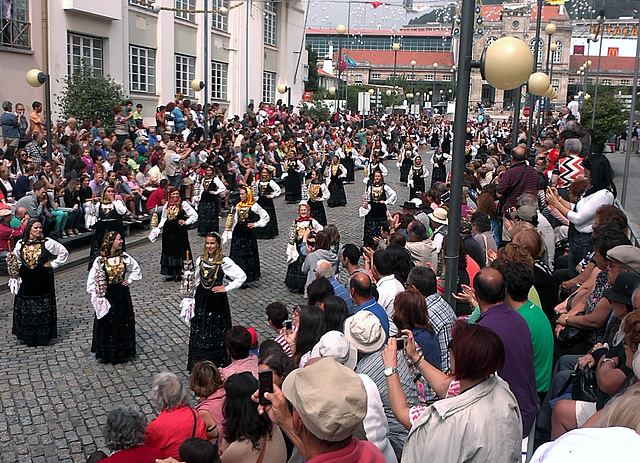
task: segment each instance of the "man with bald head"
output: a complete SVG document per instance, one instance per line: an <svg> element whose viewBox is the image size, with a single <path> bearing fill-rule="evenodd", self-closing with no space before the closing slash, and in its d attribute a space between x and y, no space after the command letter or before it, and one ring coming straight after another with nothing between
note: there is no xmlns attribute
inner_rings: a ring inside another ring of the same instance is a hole
<svg viewBox="0 0 640 463"><path fill-rule="evenodd" d="M505 362L503 368L498 371L499 376L506 381L517 400L522 417L523 427L523 438L528 435L532 427L537 410L538 402L532 344L530 331L525 319L505 302L506 290L506 283L502 274L494 268L488 267L479 270L474 279L474 289L477 300L472 300L472 304L480 306L481 314L478 324L489 328L496 332L503 342L505 350Z"/></svg>
<svg viewBox="0 0 640 463"><path fill-rule="evenodd" d="M497 188L497 195L500 200L501 211L505 213L516 206L517 200L521 194L528 190L538 191L538 174L535 168L527 164L527 160L529 156L529 151L525 146L519 145L512 149L511 153L512 161L511 166L502 176Z"/></svg>
<svg viewBox="0 0 640 463"><path fill-rule="evenodd" d="M361 272L355 272L351 277L349 281L350 293L351 298L355 307L355 313L365 310L371 311L380 321L388 338L390 327L390 320L384 308L376 300L373 296L373 284L369 275Z"/></svg>

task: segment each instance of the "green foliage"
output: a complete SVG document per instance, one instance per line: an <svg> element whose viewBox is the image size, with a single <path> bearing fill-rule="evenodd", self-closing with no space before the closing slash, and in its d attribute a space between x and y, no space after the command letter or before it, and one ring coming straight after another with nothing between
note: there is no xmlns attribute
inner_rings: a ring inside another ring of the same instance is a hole
<svg viewBox="0 0 640 463"><path fill-rule="evenodd" d="M318 56L316 52L312 50L310 45L307 46L309 69L308 76L308 80L305 84L305 91L311 91L316 92L318 89L318 85L319 79L317 66Z"/></svg>
<svg viewBox="0 0 640 463"><path fill-rule="evenodd" d="M57 103L64 119L71 117L77 118L80 125L84 120L101 119L105 128L113 128L114 120L114 105L124 103L125 97L123 86L109 76L96 75L84 60L80 67L73 74L62 79L64 86L61 94L57 96Z"/></svg>
<svg viewBox="0 0 640 463"><path fill-rule="evenodd" d="M327 121L331 118L331 113L328 107L320 100L315 100L312 105L302 102L298 106L301 116L308 116L317 119L321 121Z"/></svg>
<svg viewBox="0 0 640 463"><path fill-rule="evenodd" d="M601 152L605 142L613 135L621 133L625 128L628 118L628 113L624 111L621 101L608 94L603 95L599 94L595 106L595 113L592 142L596 152ZM588 127L592 118L593 100L591 99L585 101L580 110L583 125Z"/></svg>

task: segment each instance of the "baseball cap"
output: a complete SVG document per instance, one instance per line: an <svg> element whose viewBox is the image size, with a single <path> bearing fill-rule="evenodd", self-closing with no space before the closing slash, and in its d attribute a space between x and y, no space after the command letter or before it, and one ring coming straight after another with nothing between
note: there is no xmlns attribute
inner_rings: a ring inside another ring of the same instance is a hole
<svg viewBox="0 0 640 463"><path fill-rule="evenodd" d="M355 372L332 358L324 358L309 366L295 370L288 375L282 386L282 391L285 397L290 401L300 417L307 430L319 439L331 442L339 442L349 438L364 419L367 411L367 395L363 382Z"/></svg>
<svg viewBox="0 0 640 463"><path fill-rule="evenodd" d="M533 217L537 216L537 211L535 207L530 205L523 205L518 208L516 212L516 216L520 219L529 222L531 221Z"/></svg>
<svg viewBox="0 0 640 463"><path fill-rule="evenodd" d="M630 245L621 245L615 247L608 251L606 257L610 260L618 262L628 267L637 273L640 273L640 248Z"/></svg>
<svg viewBox="0 0 640 463"><path fill-rule="evenodd" d="M632 296L633 292L640 282L640 274L629 272L621 272L616 278L612 286L608 288L603 292L603 296L611 302L617 302L632 306Z"/></svg>

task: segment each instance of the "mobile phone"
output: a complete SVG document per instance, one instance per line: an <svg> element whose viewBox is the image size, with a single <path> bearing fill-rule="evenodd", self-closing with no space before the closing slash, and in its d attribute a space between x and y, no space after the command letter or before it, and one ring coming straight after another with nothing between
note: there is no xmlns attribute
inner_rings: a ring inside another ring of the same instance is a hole
<svg viewBox="0 0 640 463"><path fill-rule="evenodd" d="M285 323L285 328L287 331L292 330L292 320L288 319L290 320L285 320L284 325Z"/></svg>
<svg viewBox="0 0 640 463"><path fill-rule="evenodd" d="M397 350L400 351L400 350L404 350L405 346L405 338L403 337L396 337Z"/></svg>
<svg viewBox="0 0 640 463"><path fill-rule="evenodd" d="M264 370L259 372L259 404L266 405L271 404L271 402L263 396L266 392L273 393L273 370Z"/></svg>

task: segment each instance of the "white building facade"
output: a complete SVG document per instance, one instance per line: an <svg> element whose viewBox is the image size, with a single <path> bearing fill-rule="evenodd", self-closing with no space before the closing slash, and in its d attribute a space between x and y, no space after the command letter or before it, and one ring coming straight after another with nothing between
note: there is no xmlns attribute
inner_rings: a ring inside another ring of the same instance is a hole
<svg viewBox="0 0 640 463"><path fill-rule="evenodd" d="M63 87L62 78L74 72L83 59L98 73L110 76L123 85L125 92L134 103L143 103L145 121L154 125L155 107L171 102L179 91L196 102L217 103L228 110L227 115L243 115L249 102L273 102L282 97L277 91L278 84L283 83L290 87L294 104L301 100L308 69L303 43L306 0L230 2L226 0L161 0L154 2L164 8L159 11L151 2L132 0L49 0L43 27L38 22L42 16L40 0L21 0L28 10L32 27L31 49L11 54L0 48L0 57L15 78L0 83L0 95L25 95L24 99L28 106L32 99L43 99L42 90L29 88L23 76L34 63L51 75L53 95L59 94ZM196 93L190 87L192 79L205 80L205 35L207 30L210 36L208 44L208 77L204 91ZM205 26L203 10L205 6L210 10L221 10L225 13L210 12Z"/></svg>

